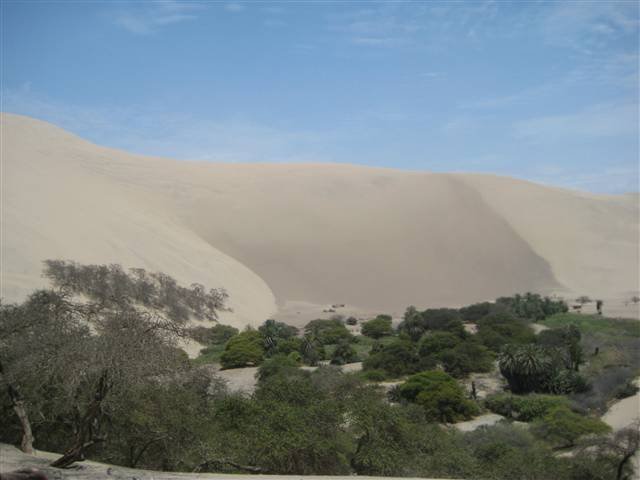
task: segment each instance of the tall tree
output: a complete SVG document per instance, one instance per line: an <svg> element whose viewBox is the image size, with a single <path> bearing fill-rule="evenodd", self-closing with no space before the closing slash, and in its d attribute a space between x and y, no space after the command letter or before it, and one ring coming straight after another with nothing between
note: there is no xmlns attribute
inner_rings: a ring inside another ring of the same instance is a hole
<svg viewBox="0 0 640 480"><path fill-rule="evenodd" d="M46 349L47 361L55 365L63 363L65 367L55 372L68 408L64 413L72 426L72 438L63 455L51 464L57 467L66 467L83 458L87 449L98 442L104 441L103 420L113 412L118 400L124 398L131 387L176 371L183 355L176 347L177 340L188 334L187 324L191 317L216 321L218 312L225 308L226 293L220 289L205 290L199 283L184 288L166 274L151 273L138 269L127 272L117 265L84 265L56 260L45 262L45 276L53 283L53 290L36 294L39 304L28 307L37 311L40 324L32 327L33 341L37 340L40 325L54 326L59 330L52 332L53 338L59 338L63 345L61 350ZM2 364L8 378L15 378L21 362L12 355ZM14 334L6 350L16 352L20 349L20 338ZM73 348L67 344L71 332L74 339ZM38 344L30 344L30 350L38 351ZM37 374L39 382L49 381ZM37 357L27 355L33 362Z"/></svg>

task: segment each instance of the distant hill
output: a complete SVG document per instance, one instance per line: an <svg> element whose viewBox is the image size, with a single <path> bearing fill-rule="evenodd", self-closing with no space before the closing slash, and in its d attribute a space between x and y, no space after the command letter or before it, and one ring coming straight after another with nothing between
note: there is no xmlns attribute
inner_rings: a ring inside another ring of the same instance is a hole
<svg viewBox="0 0 640 480"><path fill-rule="evenodd" d="M378 311L401 311L407 306L459 305L522 291L620 297L639 290L639 208L637 195L596 195L550 187L493 175L439 174L337 164L234 164L180 161L139 156L92 144L43 121L2 113L2 298L15 301L45 282L40 276L42 260L50 258L70 259L85 263L113 263L165 272L186 283L196 282L228 289L234 313L226 315L225 322L240 325L260 323L277 311L277 303L298 300L318 304L338 302Z"/></svg>

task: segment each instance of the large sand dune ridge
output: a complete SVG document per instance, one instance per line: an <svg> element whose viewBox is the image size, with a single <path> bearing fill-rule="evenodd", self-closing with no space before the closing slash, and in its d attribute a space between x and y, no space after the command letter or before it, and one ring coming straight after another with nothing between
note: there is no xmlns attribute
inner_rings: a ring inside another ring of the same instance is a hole
<svg viewBox="0 0 640 480"><path fill-rule="evenodd" d="M44 282L40 275L42 259L63 258L86 262L111 262L165 272L186 283L196 282L227 289L234 312L223 319L238 326L261 323L286 301L303 301L319 304L339 302L379 311L400 311L407 306L457 305L527 290L617 298L638 291L638 195L603 196L549 187L509 178L487 175L439 174L336 164L234 164L179 161L138 156L92 144L47 123L18 115L2 114L2 298L16 301Z"/></svg>

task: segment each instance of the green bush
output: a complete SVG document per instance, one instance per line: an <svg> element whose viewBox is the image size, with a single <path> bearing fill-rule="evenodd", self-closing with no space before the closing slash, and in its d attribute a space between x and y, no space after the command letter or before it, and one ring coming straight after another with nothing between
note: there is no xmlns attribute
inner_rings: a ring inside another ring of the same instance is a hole
<svg viewBox="0 0 640 480"><path fill-rule="evenodd" d="M399 396L408 401L421 405L424 409L426 418L431 421L446 423L451 423L461 420L466 420L479 413L479 408L475 403L466 398L465 392L453 377L441 371L427 371L410 376L399 388Z"/></svg>
<svg viewBox="0 0 640 480"><path fill-rule="evenodd" d="M501 393L487 397L484 402L486 408L493 412L511 419L525 422L529 422L544 416L550 411L555 408L562 407L569 407L569 400L563 396L546 395L540 394L517 395L506 393Z"/></svg>
<svg viewBox="0 0 640 480"><path fill-rule="evenodd" d="M538 436L556 447L570 447L574 446L577 439L583 436L593 434L604 434L610 432L610 427L599 419L581 415L572 411L568 407L560 406L552 409L543 417L535 422L532 431Z"/></svg>
<svg viewBox="0 0 640 480"><path fill-rule="evenodd" d="M495 352L500 352L503 346L507 344L528 344L536 342L536 337L533 331L528 324L509 313L505 312L496 312L484 317L478 321L478 327L477 338L487 347Z"/></svg>
<svg viewBox="0 0 640 480"><path fill-rule="evenodd" d="M368 370L362 372L361 375L365 380L373 382L381 382L385 380L386 378L386 373L382 370Z"/></svg>
<svg viewBox="0 0 640 480"><path fill-rule="evenodd" d="M217 324L210 328L202 326L192 327L189 331L190 336L195 340L205 345L222 345L231 338L239 333L238 329L227 325Z"/></svg>
<svg viewBox="0 0 640 480"><path fill-rule="evenodd" d="M281 354L277 354L267 359L260 365L258 372L258 378L261 382L270 377L276 375L289 373L293 370L297 370L300 363L296 358L288 355Z"/></svg>
<svg viewBox="0 0 640 480"><path fill-rule="evenodd" d="M622 399L630 397L636 394L640 390L638 386L637 387L633 381L629 381L616 389L615 394L615 398Z"/></svg>
<svg viewBox="0 0 640 480"><path fill-rule="evenodd" d="M262 362L264 355L263 338L261 334L254 330L247 330L231 338L225 346L225 349L221 356L221 363L223 368L240 368L248 366L254 366L258 365Z"/></svg>
<svg viewBox="0 0 640 480"><path fill-rule="evenodd" d="M355 317L351 316L347 318L345 322L348 325L353 326L357 325L358 321Z"/></svg>
<svg viewBox="0 0 640 480"><path fill-rule="evenodd" d="M310 321L305 327L305 334L314 338L323 345L336 344L343 340L346 341L353 342L354 338L340 319L318 319Z"/></svg>
<svg viewBox="0 0 640 480"><path fill-rule="evenodd" d="M331 356L331 364L336 365L343 365L349 363L353 363L359 361L356 350L346 341L341 341L336 347L333 352Z"/></svg>
<svg viewBox="0 0 640 480"><path fill-rule="evenodd" d="M553 299L528 292L523 295L518 294L512 297L501 297L496 300L496 304L506 308L516 316L523 319L531 321L539 321L557 313L565 313L569 310L567 304L562 300L555 300Z"/></svg>
<svg viewBox="0 0 640 480"><path fill-rule="evenodd" d="M406 340L398 339L387 345L382 345L381 350L369 356L363 363L363 370L380 370L385 371L388 377L397 377L415 372L418 367L419 359L415 350L415 345L411 342Z"/></svg>
<svg viewBox="0 0 640 480"><path fill-rule="evenodd" d="M466 376L473 372L490 372L493 368L493 362L494 356L489 349L475 341L471 340L467 340L457 345L453 348L444 351L437 355L446 372L455 377L461 378Z"/></svg>
<svg viewBox="0 0 640 480"><path fill-rule="evenodd" d="M361 331L363 335L376 339L393 334L392 323L392 318L387 315L378 315L377 317L364 323Z"/></svg>
<svg viewBox="0 0 640 480"><path fill-rule="evenodd" d="M418 352L421 357L425 357L437 355L441 352L455 347L463 341L461 337L453 333L444 331L436 331L432 332L427 332L420 340L418 347Z"/></svg>

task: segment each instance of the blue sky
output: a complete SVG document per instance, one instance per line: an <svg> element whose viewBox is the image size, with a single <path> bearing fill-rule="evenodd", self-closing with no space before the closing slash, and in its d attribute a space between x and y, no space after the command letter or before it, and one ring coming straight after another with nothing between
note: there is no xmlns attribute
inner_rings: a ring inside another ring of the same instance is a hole
<svg viewBox="0 0 640 480"><path fill-rule="evenodd" d="M74 2L2 0L2 110L46 119L95 142L144 154L203 160L243 162L344 162L415 170L492 172L583 190L614 193L638 191L638 56L639 14L637 2L392 2Z"/></svg>

